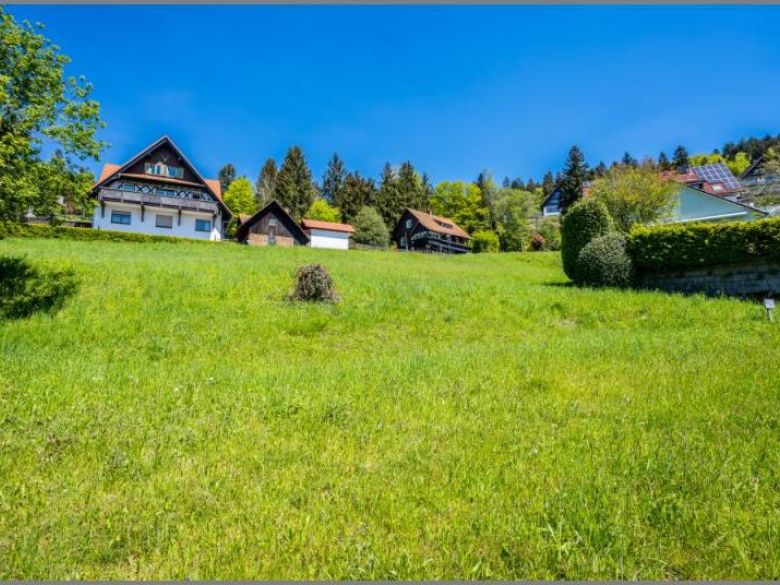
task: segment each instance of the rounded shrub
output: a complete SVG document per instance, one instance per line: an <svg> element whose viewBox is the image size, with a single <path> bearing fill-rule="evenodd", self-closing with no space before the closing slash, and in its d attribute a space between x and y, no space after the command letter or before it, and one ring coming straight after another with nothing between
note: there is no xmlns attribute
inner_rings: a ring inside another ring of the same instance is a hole
<svg viewBox="0 0 780 585"><path fill-rule="evenodd" d="M594 239L585 245L580 252L577 263L575 282L582 285L597 287L626 287L631 283L632 271L632 262L626 250L626 239L622 234L612 233Z"/></svg>
<svg viewBox="0 0 780 585"><path fill-rule="evenodd" d="M564 271L569 278L576 280L577 263L580 252L591 240L614 231L614 224L606 208L602 202L594 199L585 199L578 202L570 208L564 217L561 229L561 252Z"/></svg>
<svg viewBox="0 0 780 585"><path fill-rule="evenodd" d="M540 251L544 249L545 243L545 239L542 234L538 233L534 233L531 239L531 249L534 251Z"/></svg>
<svg viewBox="0 0 780 585"><path fill-rule="evenodd" d="M332 279L327 270L321 264L315 263L300 267L296 274L296 283L295 287L288 297L292 300L297 301L328 302L333 303L337 302L339 298Z"/></svg>

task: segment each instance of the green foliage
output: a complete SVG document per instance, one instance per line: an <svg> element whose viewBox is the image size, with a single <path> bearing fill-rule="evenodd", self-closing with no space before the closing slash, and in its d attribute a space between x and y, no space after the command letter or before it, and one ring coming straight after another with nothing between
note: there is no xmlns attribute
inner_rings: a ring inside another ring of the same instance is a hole
<svg viewBox="0 0 780 585"><path fill-rule="evenodd" d="M37 312L53 312L59 310L67 299L75 293L78 284L72 269L56 269L35 265L25 258L0 256L0 318L14 319L27 317Z"/></svg>
<svg viewBox="0 0 780 585"><path fill-rule="evenodd" d="M693 268L712 265L743 263L760 260L780 263L780 217L748 222L691 223L639 228L632 231L628 243L629 254L638 270L660 271Z"/></svg>
<svg viewBox="0 0 780 585"><path fill-rule="evenodd" d="M430 208L433 213L451 219L469 234L479 230L483 230L489 228L489 212L483 201L483 197L479 188L475 184L462 181L445 181L438 184L430 201Z"/></svg>
<svg viewBox="0 0 780 585"><path fill-rule="evenodd" d="M76 264L79 292L53 316L42 314L0 324L0 525L0 579L168 579L180 576L241 579L561 579L576 580L767 579L780 574L778 468L780 405L774 349L780 345L780 330L755 303L648 292L566 287L558 254L470 254L458 256L199 244L119 243L5 239L0 253L58 265ZM283 302L296 267L316 262L326 265L343 296L339 304Z"/></svg>
<svg viewBox="0 0 780 585"><path fill-rule="evenodd" d="M373 205L376 197L376 189L373 180L369 178L363 178L359 172L349 172L345 178L342 187L336 196L335 203L341 213L343 220L349 223L355 219L360 210L364 207Z"/></svg>
<svg viewBox="0 0 780 585"><path fill-rule="evenodd" d="M230 186L223 195L223 200L225 204L231 211L234 215L243 214L253 214L258 209L254 191L251 183L247 177L239 177L231 182Z"/></svg>
<svg viewBox="0 0 780 585"><path fill-rule="evenodd" d="M597 199L589 198L575 204L564 217L561 230L561 253L564 272L573 280L576 280L577 261L581 250L589 242L597 237L610 233L614 228L614 224L604 204Z"/></svg>
<svg viewBox="0 0 780 585"><path fill-rule="evenodd" d="M538 209L541 202L540 194L508 188L503 188L497 192L494 203L494 216L502 251L523 251L529 245L532 227L528 222L538 214Z"/></svg>
<svg viewBox="0 0 780 585"><path fill-rule="evenodd" d="M578 146L574 145L570 150L564 168L560 183L561 191L561 209L563 214L566 214L573 205L582 198L582 191L584 182L588 179L589 175L588 167L583 154Z"/></svg>
<svg viewBox="0 0 780 585"><path fill-rule="evenodd" d="M495 232L488 230L478 230L473 233L471 243L473 252L477 253L490 252L498 252L500 248L499 236Z"/></svg>
<svg viewBox="0 0 780 585"><path fill-rule="evenodd" d="M325 199L321 198L315 200L305 216L306 219L312 219L329 222L337 223L341 221L341 215L339 209L336 207L329 205Z"/></svg>
<svg viewBox="0 0 780 585"><path fill-rule="evenodd" d="M99 116L99 103L89 98L93 87L83 78L66 77L65 70L70 61L59 49L27 22L19 24L0 6L0 222L20 222L30 207L42 215L51 213L57 206L57 196L63 194L69 197L68 202L84 209L87 199L85 188L90 183L91 173L81 165L86 158L97 160L106 143L95 139L95 132L104 125ZM41 158L43 147L55 151L50 161Z"/></svg>
<svg viewBox="0 0 780 585"><path fill-rule="evenodd" d="M315 302L336 303L339 299L334 283L329 273L325 267L318 263L313 263L300 267L296 272L296 284L289 296L289 300L304 302Z"/></svg>
<svg viewBox="0 0 780 585"><path fill-rule="evenodd" d="M627 234L634 225L657 222L670 214L676 201L679 184L669 179L663 179L651 165L644 164L640 166L616 166L611 168L604 177L593 181L590 191L591 197L604 203L617 228Z"/></svg>
<svg viewBox="0 0 780 585"><path fill-rule="evenodd" d="M218 178L220 185L221 191L223 194L227 192L233 182L236 178L236 169L232 163L228 163L219 170L218 174Z"/></svg>
<svg viewBox="0 0 780 585"><path fill-rule="evenodd" d="M255 187L255 196L257 204L257 208L260 209L272 200L275 188L277 171L276 161L272 158L268 158L264 164L258 176Z"/></svg>
<svg viewBox="0 0 780 585"><path fill-rule="evenodd" d="M156 242L179 243L191 242L208 244L213 242L206 240L195 240L171 236L161 236L138 233L86 228L81 228L35 224L0 224L0 237L28 239L55 239L85 241L104 241L150 243Z"/></svg>
<svg viewBox="0 0 780 585"><path fill-rule="evenodd" d="M291 215L299 222L314 202L315 192L311 172L306 162L300 146L293 146L287 152L281 167L277 173L274 194L275 199L284 207L290 210Z"/></svg>
<svg viewBox="0 0 780 585"><path fill-rule="evenodd" d="M337 153L334 153L332 157L329 161L323 176L322 189L323 197L327 200L334 202L339 200L344 183L346 179L347 173L344 163Z"/></svg>
<svg viewBox="0 0 780 585"><path fill-rule="evenodd" d="M356 215L352 223L355 230L353 237L353 241L358 244L380 247L387 247L389 242L390 235L387 227L378 212L373 207L364 206Z"/></svg>
<svg viewBox="0 0 780 585"><path fill-rule="evenodd" d="M678 145L675 149L673 153L673 157L671 162L672 168L678 170L682 170L689 167L690 165L689 157L687 149L682 145Z"/></svg>
<svg viewBox="0 0 780 585"><path fill-rule="evenodd" d="M538 234L542 239L541 250L557 251L561 249L561 227L559 219L554 216L536 218L532 224L532 230L533 234Z"/></svg>
<svg viewBox="0 0 780 585"><path fill-rule="evenodd" d="M378 189L376 196L376 203L375 207L382 217L387 226L394 226L402 216L405 209L405 202L401 200L398 187L398 180L397 175L390 163L386 163L383 168Z"/></svg>
<svg viewBox="0 0 780 585"><path fill-rule="evenodd" d="M632 276L632 265L631 260L626 251L626 237L622 234L612 233L595 238L587 243L580 252L577 263L576 274L576 282L581 285L596 287L626 287L630 285Z"/></svg>

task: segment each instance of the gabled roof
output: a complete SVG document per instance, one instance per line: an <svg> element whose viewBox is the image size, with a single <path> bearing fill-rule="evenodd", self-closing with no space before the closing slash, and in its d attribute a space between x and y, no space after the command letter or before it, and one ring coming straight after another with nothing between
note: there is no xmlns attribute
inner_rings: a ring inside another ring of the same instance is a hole
<svg viewBox="0 0 780 585"><path fill-rule="evenodd" d="M764 161L764 154L755 160L747 169L740 174L739 178L742 179L750 176L757 171L760 170L761 166Z"/></svg>
<svg viewBox="0 0 780 585"><path fill-rule="evenodd" d="M258 221L271 212L283 223L285 227L301 244L305 244L309 242L309 237L290 215L276 200L272 200L261 209L241 223L236 231L236 239L241 240L245 240L248 236L249 229Z"/></svg>
<svg viewBox="0 0 780 585"><path fill-rule="evenodd" d="M350 233L354 233L354 228L352 225L339 223L328 222L311 219L303 219L301 222L301 227L305 230L316 229L330 231L334 231Z"/></svg>
<svg viewBox="0 0 780 585"><path fill-rule="evenodd" d="M167 143L187 165L192 172L211 193L228 216L233 215L222 199L221 189L218 180L204 178L168 135L164 135L138 153L125 163L121 165L106 163L101 171L100 177L93 187L93 191L103 185L116 176L120 175L139 160L162 145ZM173 184L194 185L194 183L170 177L148 176L144 175L139 178L151 180L156 180ZM138 178L137 175L125 175Z"/></svg>
<svg viewBox="0 0 780 585"><path fill-rule="evenodd" d="M459 237L466 239L471 239L471 237L451 219L439 216L413 209L407 208L408 212L415 217L419 223L432 232Z"/></svg>
<svg viewBox="0 0 780 585"><path fill-rule="evenodd" d="M734 212L730 213L704 216L705 217L691 217L684 219L676 220L681 222L704 221L718 219L724 219L733 216L743 215L749 213L761 216L767 216L767 212L757 208L710 193L702 189L689 185L681 185L680 192L680 196L686 189L700 196L704 196L705 199L710 198L720 206L726 208L733 208Z"/></svg>

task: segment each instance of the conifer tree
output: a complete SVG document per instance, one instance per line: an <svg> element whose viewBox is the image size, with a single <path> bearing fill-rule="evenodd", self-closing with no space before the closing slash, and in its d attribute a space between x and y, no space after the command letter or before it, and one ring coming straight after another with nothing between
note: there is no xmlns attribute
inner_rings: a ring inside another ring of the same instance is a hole
<svg viewBox="0 0 780 585"><path fill-rule="evenodd" d="M219 170L218 177L222 193L226 193L229 188L231 183L235 180L236 176L236 172L235 167L230 163L228 163Z"/></svg>
<svg viewBox="0 0 780 585"><path fill-rule="evenodd" d="M542 184L542 188L545 196L548 196L552 193L556 186L556 180L552 172L548 171L543 177Z"/></svg>
<svg viewBox="0 0 780 585"><path fill-rule="evenodd" d="M530 192L534 192L539 186L532 177L531 177L524 187L521 182L519 189Z"/></svg>
<svg viewBox="0 0 780 585"><path fill-rule="evenodd" d="M354 220L361 208L368 206L373 206L376 198L376 188L373 180L368 178L364 178L357 172L351 172L346 175L343 185L338 194L335 203L341 212L343 221L348 223Z"/></svg>
<svg viewBox="0 0 780 585"><path fill-rule="evenodd" d="M526 185L520 177L516 177L516 178L512 180L509 186L513 189L520 190L526 190ZM530 182L536 184L531 177Z"/></svg>
<svg viewBox="0 0 780 585"><path fill-rule="evenodd" d="M592 176L594 179L603 177L607 174L608 169L604 162L600 161L597 166L593 169Z"/></svg>
<svg viewBox="0 0 780 585"><path fill-rule="evenodd" d="M659 170L664 171L670 170L672 166L665 152L661 151L658 157L658 164Z"/></svg>
<svg viewBox="0 0 780 585"><path fill-rule="evenodd" d="M272 158L268 158L261 169L256 182L255 191L255 196L259 207L261 207L273 199L277 172L276 161Z"/></svg>
<svg viewBox="0 0 780 585"><path fill-rule="evenodd" d="M583 154L578 146L574 145L570 150L564 168L560 183L561 191L561 211L564 215L566 210L582 197L582 193L583 183L587 180L588 174L588 167Z"/></svg>
<svg viewBox="0 0 780 585"><path fill-rule="evenodd" d="M385 163L381 176L379 187L376 197L376 209L382 217L387 226L394 226L404 212L404 206L399 194L397 180L397 176L389 162Z"/></svg>
<svg viewBox="0 0 780 585"><path fill-rule="evenodd" d="M689 159L689 155L687 150L684 146L680 145L674 151L672 161L672 167L676 169L681 171L688 168L690 164Z"/></svg>
<svg viewBox="0 0 780 585"><path fill-rule="evenodd" d="M339 193L343 186L347 173L343 160L339 157L338 153L334 153L329 162L323 175L322 186L322 194L323 198L330 202L334 202L337 198Z"/></svg>
<svg viewBox="0 0 780 585"><path fill-rule="evenodd" d="M306 162L302 151L299 146L293 146L287 152L284 160L277 174L273 197L284 207L290 210L291 215L297 220L301 220L314 201L315 191L310 170Z"/></svg>
<svg viewBox="0 0 780 585"><path fill-rule="evenodd" d="M398 172L397 185L399 200L403 209L408 207L418 209L425 207L425 196L423 192L421 179L409 160L401 164Z"/></svg>
<svg viewBox="0 0 780 585"><path fill-rule="evenodd" d="M638 166L638 162L636 158L631 155L627 150L623 156L621 160L621 164L625 166L630 166L634 167Z"/></svg>

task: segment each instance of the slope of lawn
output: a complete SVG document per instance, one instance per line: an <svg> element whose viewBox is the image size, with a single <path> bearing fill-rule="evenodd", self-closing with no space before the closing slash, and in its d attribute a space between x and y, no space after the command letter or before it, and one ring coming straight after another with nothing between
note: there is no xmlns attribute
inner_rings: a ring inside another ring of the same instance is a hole
<svg viewBox="0 0 780 585"><path fill-rule="evenodd" d="M0 322L0 578L780 578L780 323L768 323L759 304L654 293L580 290L566 286L557 253L452 257L297 249L254 249L232 245L3 240L0 253L74 268L81 286L60 312ZM291 304L284 300L297 265L319 260L331 271L343 300L337 307Z"/></svg>

